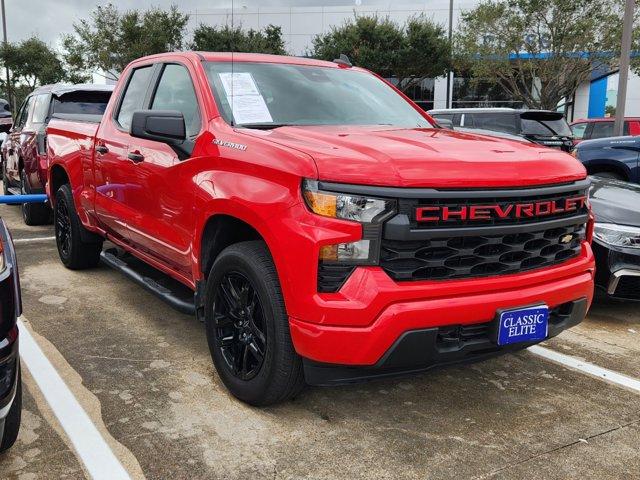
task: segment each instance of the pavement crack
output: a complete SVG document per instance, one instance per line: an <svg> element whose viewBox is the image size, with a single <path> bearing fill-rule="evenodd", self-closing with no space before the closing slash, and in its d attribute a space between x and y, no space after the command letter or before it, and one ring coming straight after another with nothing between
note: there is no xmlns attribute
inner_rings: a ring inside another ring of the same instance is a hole
<svg viewBox="0 0 640 480"><path fill-rule="evenodd" d="M480 480L489 478L501 473L542 457L585 442L606 435L631 426L640 424L640 419L638 419L597 433L586 437L581 437L576 440L550 449L539 453L534 454L520 461L506 465L481 476L475 477L475 479Z"/></svg>
<svg viewBox="0 0 640 480"><path fill-rule="evenodd" d="M134 362L143 362L148 363L153 362L159 360L163 360L158 358L146 359L141 359L122 357L101 356L97 355L83 355L83 357L92 359L107 360L121 361Z"/></svg>

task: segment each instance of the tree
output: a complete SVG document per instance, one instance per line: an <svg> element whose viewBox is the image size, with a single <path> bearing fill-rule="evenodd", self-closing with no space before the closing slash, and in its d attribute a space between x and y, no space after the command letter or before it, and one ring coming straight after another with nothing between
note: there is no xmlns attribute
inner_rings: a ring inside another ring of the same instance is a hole
<svg viewBox="0 0 640 480"><path fill-rule="evenodd" d="M262 53L282 55L286 54L285 44L282 38L282 32L281 27L270 24L262 30L249 29L248 31L243 30L241 26L231 27L227 25L219 27L201 24L195 31L191 47L195 51L213 51L224 52L229 51Z"/></svg>
<svg viewBox="0 0 640 480"><path fill-rule="evenodd" d="M572 97L579 85L589 79L594 68L609 68L616 64L620 40L621 6L617 0L486 0L470 11L463 12L461 24L456 40L456 50L460 53L455 62L459 68L469 71L474 77L499 84L517 100L524 102L530 108L555 109L561 101Z"/></svg>
<svg viewBox="0 0 640 480"><path fill-rule="evenodd" d="M173 5L167 10L152 8L146 11L130 10L121 13L112 3L94 8L89 19L82 20L74 25L74 34L63 36L64 60L78 70L101 69L108 78L115 80L129 62L143 56L182 49L185 30L190 16L179 12L177 6Z"/></svg>
<svg viewBox="0 0 640 480"><path fill-rule="evenodd" d="M334 27L326 34L317 35L313 40L313 45L310 54L314 57L327 60L339 58L340 54L346 54L354 64L369 69L386 78L396 77L401 89L406 91L426 78L434 78L444 75L450 66L450 45L444 28L434 23L423 15L412 17L402 26L386 18L375 16L356 16L338 27Z"/></svg>
<svg viewBox="0 0 640 480"><path fill-rule="evenodd" d="M56 53L46 44L34 36L19 43L8 43L2 46L0 51L2 63L10 69L13 84L23 84L32 89L39 85L59 82L66 79L66 73L62 62Z"/></svg>

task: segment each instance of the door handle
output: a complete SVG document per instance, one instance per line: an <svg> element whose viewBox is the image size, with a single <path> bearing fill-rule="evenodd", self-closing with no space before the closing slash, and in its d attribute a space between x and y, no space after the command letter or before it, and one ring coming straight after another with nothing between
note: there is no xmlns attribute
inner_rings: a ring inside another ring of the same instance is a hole
<svg viewBox="0 0 640 480"><path fill-rule="evenodd" d="M95 147L95 151L100 154L103 155L109 152L109 150L106 146L102 145L99 145Z"/></svg>
<svg viewBox="0 0 640 480"><path fill-rule="evenodd" d="M134 162L134 163L138 163L143 161L145 156L139 153L131 152L128 154L128 158Z"/></svg>

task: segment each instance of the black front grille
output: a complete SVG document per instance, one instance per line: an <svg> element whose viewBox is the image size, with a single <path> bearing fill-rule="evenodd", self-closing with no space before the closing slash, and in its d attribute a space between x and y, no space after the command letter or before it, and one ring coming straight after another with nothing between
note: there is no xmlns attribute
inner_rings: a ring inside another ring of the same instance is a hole
<svg viewBox="0 0 640 480"><path fill-rule="evenodd" d="M504 235L479 235L429 239L412 241L382 240L380 256L380 265L390 277L397 281L436 280L490 276L516 273L557 264L578 255L581 250L581 243L585 237L584 223L521 233L513 233Z"/></svg>

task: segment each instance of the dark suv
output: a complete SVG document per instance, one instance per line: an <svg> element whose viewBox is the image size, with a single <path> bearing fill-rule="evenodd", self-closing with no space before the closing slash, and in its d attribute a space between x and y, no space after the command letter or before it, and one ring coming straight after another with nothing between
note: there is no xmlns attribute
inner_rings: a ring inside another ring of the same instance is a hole
<svg viewBox="0 0 640 480"><path fill-rule="evenodd" d="M79 114L94 115L103 113L113 90L113 86L85 84L83 85L51 85L40 87L31 93L25 100L17 114L14 124L2 146L2 169L5 194L34 193L44 193L47 166L46 149L46 127L52 116L63 116L67 114ZM48 204L29 203L22 206L23 217L26 225L36 225L46 223L50 220L51 210Z"/></svg>
<svg viewBox="0 0 640 480"><path fill-rule="evenodd" d="M543 110L531 110L504 108L466 108L462 109L442 109L430 110L428 113L437 120L448 120L452 122L454 128L461 127L468 129L481 129L507 133L521 136L536 143L570 152L573 147L573 134L563 114L559 112Z"/></svg>

